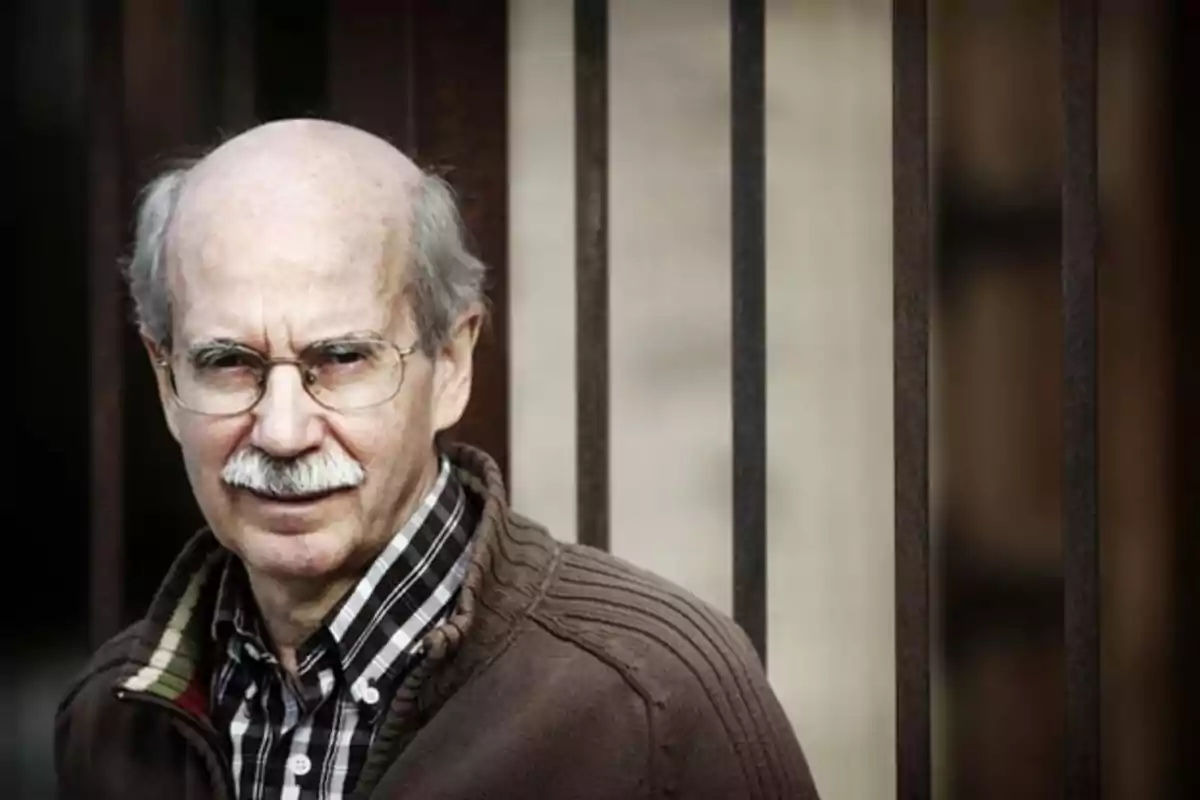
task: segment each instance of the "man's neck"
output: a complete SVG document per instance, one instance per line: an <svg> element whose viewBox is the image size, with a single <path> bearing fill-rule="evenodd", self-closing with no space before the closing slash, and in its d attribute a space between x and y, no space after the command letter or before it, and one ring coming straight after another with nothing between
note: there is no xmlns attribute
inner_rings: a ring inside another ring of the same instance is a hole
<svg viewBox="0 0 1200 800"><path fill-rule="evenodd" d="M301 645L318 629L328 614L347 592L352 589L357 580L357 576L349 575L334 580L284 581L251 573L249 577L252 592L280 662L289 673L296 675L298 671L296 654Z"/></svg>

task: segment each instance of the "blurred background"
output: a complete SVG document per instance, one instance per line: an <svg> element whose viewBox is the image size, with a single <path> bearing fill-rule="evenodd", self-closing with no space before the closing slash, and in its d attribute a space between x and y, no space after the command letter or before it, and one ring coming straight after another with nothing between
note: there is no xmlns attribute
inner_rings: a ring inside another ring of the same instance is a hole
<svg viewBox="0 0 1200 800"><path fill-rule="evenodd" d="M5 667L4 797L52 797L52 710L98 638L141 614L179 545L201 524L174 445L165 429L118 275L137 189L175 156L193 155L258 122L299 115L342 119L384 136L456 186L476 248L493 269L494 328L483 342L475 397L458 435L491 450L505 468L516 506L570 541L575 535L573 18L570 3L545 1L18 0L5 11L13 59L11 157L12 260L22 288L20 333L32 346L9 400L15 426ZM935 759L938 798L1049 798L1062 796L1061 343L1059 256L1061 129L1057 11L1054 2L931 2L929 7L936 285L931 373ZM826 800L894 797L891 6L884 0L767 0L767 119L769 670ZM1189 749L1197 705L1196 620L1197 432L1196 219L1183 211L1199 141L1186 74L1195 76L1196 10L1185 1L1103 2L1100 23L1100 437L1103 753L1106 798L1200 797ZM724 0L611 0L609 63L612 503L613 551L684 585L718 607L731 610L729 16Z"/></svg>

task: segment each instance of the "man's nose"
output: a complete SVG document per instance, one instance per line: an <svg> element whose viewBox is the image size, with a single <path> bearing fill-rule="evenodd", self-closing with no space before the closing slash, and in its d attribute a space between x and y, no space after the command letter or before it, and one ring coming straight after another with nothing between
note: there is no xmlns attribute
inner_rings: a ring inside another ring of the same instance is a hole
<svg viewBox="0 0 1200 800"><path fill-rule="evenodd" d="M267 376L263 397L254 409L255 421L251 436L252 444L268 454L280 458L294 457L319 447L321 437L320 408L303 387L303 374L293 365L277 365Z"/></svg>

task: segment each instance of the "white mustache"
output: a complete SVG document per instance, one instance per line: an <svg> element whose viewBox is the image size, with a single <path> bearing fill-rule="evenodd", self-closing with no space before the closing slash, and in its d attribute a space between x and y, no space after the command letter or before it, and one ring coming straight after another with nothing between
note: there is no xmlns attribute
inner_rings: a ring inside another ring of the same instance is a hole
<svg viewBox="0 0 1200 800"><path fill-rule="evenodd" d="M365 479L365 470L359 463L343 451L313 453L294 459L278 459L252 447L240 450L229 459L222 471L221 478L228 485L246 489L262 495L292 499L360 486Z"/></svg>

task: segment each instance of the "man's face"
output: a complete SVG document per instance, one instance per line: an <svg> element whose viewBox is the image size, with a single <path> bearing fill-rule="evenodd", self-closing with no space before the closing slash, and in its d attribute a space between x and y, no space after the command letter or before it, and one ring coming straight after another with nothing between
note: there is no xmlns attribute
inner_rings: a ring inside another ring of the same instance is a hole
<svg viewBox="0 0 1200 800"><path fill-rule="evenodd" d="M379 405L351 412L330 411L308 394L298 368L285 364L270 369L261 400L248 411L230 416L203 415L183 408L174 400L164 370L159 375L168 424L180 444L189 478L201 509L220 542L242 557L250 571L281 579L334 577L361 568L393 534L434 470L433 435L458 420L469 392L470 354L475 325L468 323L452 343L431 358L419 350L406 357L400 391ZM171 363L179 365L215 342L248 348L272 359L295 358L314 342L367 333L405 349L417 342L417 330L402 290L408 246L404 223L382 216L380 198L327 185L272 187L269 174L185 191L172 232L170 282L173 316ZM269 463L281 468L302 463L311 471L335 469L341 490L301 499L264 496L240 487L231 476Z"/></svg>

